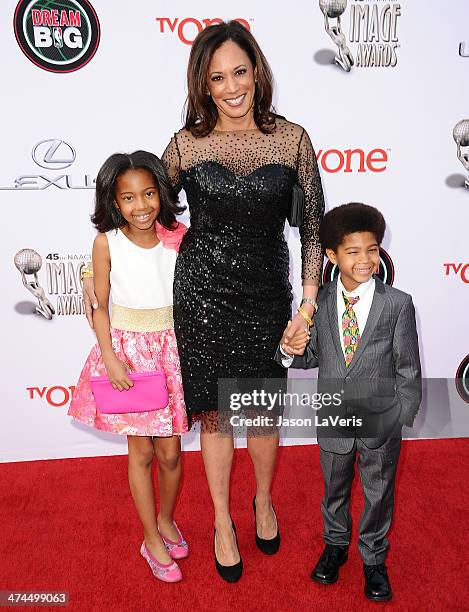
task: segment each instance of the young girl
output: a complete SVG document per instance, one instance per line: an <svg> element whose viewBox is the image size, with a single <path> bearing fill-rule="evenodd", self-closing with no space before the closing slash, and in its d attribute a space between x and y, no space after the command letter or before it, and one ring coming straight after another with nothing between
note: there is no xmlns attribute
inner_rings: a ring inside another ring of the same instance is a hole
<svg viewBox="0 0 469 612"><path fill-rule="evenodd" d="M153 154L143 151L130 154L114 154L104 164L98 174L96 185L96 206L92 220L99 233L94 241L92 258L95 288L98 304L93 317L98 343L91 351L83 369L68 412L74 419L100 430L128 436L128 468L130 488L144 531L144 538L140 552L150 566L156 578L166 582L177 582L183 577L175 560L188 556L188 546L172 517L181 475L180 452L180 435L187 431L187 419L172 314L172 291L174 270L178 247L186 228L174 218L182 211L160 160ZM90 385L90 377L107 375L114 388L124 394L133 384L129 376L129 368L134 372L164 371L169 394L169 406L155 411L120 414L103 414L97 408ZM152 470L153 456L157 458L160 495L160 512L156 517ZM110 321L108 307L110 291L113 300L112 316Z"/></svg>

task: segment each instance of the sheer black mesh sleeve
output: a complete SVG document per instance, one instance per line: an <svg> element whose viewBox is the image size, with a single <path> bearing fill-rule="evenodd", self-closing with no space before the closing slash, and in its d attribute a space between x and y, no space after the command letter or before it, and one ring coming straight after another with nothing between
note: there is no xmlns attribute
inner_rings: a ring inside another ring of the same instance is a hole
<svg viewBox="0 0 469 612"><path fill-rule="evenodd" d="M162 156L162 161L165 167L172 185L177 193L182 189L180 172L181 168L181 163L180 154L177 141L177 135L175 134L171 139Z"/></svg>
<svg viewBox="0 0 469 612"><path fill-rule="evenodd" d="M319 241L319 227L324 214L324 198L321 180L315 153L310 139L307 132L303 130L298 150L298 159L297 163L298 181L304 192L305 198L305 205L304 222L300 229L302 262L302 277L304 285L320 286L323 260L323 251Z"/></svg>

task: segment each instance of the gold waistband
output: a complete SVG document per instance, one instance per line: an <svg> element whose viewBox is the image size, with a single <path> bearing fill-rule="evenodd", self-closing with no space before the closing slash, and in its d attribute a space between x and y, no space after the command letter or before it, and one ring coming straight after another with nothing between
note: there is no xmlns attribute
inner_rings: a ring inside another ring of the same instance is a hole
<svg viewBox="0 0 469 612"><path fill-rule="evenodd" d="M111 326L117 329L128 331L146 332L161 331L174 327L173 314L173 307L169 306L155 309L133 309L114 304L112 305Z"/></svg>

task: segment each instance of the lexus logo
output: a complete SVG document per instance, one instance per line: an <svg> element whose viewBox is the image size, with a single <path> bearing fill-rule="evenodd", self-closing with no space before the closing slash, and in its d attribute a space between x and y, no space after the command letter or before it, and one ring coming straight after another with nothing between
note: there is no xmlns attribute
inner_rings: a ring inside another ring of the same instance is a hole
<svg viewBox="0 0 469 612"><path fill-rule="evenodd" d="M73 147L62 139L48 139L39 142L32 148L32 157L36 164L43 168L57 170L64 169L70 166L76 159L76 153Z"/></svg>
<svg viewBox="0 0 469 612"><path fill-rule="evenodd" d="M53 187L61 190L94 189L96 182L94 173L80 173L75 166L71 169L63 172L76 161L76 152L73 146L61 139L44 139L34 145L31 151L31 156L36 165L47 170L48 172L36 168L33 172L27 171L14 178L11 184L4 185L0 177L0 192L6 190L16 190L39 191Z"/></svg>

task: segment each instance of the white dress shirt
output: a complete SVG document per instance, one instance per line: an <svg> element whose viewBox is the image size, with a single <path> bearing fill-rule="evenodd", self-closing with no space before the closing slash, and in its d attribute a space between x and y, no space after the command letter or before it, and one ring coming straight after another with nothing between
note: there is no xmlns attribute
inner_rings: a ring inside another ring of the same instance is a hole
<svg viewBox="0 0 469 612"><path fill-rule="evenodd" d="M342 329L342 317L345 310L345 303L343 297L344 292L347 297L360 297L359 301L353 306L357 319L360 336L362 336L365 328L373 299L375 288L375 280L373 276L365 283L361 283L355 290L350 292L346 290L339 275L337 283L337 322L342 349L345 358L344 339ZM283 366L287 368L291 366L294 356L286 354L281 345L280 350L283 356L282 361Z"/></svg>

